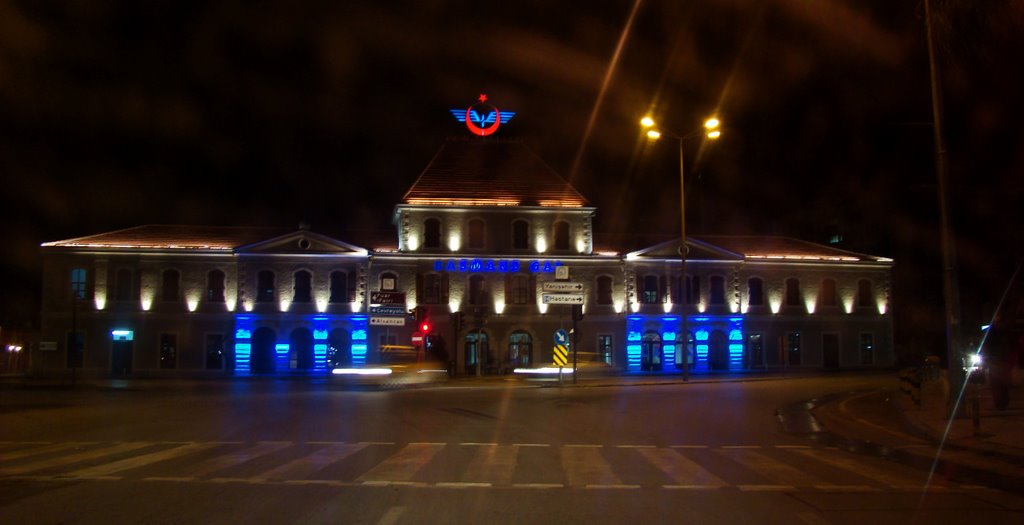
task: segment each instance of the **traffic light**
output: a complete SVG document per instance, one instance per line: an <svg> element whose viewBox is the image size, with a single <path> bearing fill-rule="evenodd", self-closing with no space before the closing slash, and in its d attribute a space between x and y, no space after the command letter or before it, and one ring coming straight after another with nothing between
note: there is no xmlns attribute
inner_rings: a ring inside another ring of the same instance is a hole
<svg viewBox="0 0 1024 525"><path fill-rule="evenodd" d="M432 324L427 320L423 320L425 321L420 322L418 326L419 326L419 331L425 335L430 333L432 329Z"/></svg>

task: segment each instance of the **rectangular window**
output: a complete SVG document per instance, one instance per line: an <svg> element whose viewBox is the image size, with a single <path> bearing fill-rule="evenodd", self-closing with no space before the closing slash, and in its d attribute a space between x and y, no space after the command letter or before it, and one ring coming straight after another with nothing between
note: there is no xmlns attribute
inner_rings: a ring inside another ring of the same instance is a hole
<svg viewBox="0 0 1024 525"><path fill-rule="evenodd" d="M420 302L423 304L441 304L441 298L442 280L440 274L427 274L423 276L423 296Z"/></svg>
<svg viewBox="0 0 1024 525"><path fill-rule="evenodd" d="M859 341L860 359L860 364L865 365L874 365L874 337L872 333L861 333Z"/></svg>
<svg viewBox="0 0 1024 525"><path fill-rule="evenodd" d="M207 334L205 347L206 351L206 369L211 370L219 370L223 369L224 359L224 338L223 334Z"/></svg>
<svg viewBox="0 0 1024 525"><path fill-rule="evenodd" d="M70 275L71 281L71 289L72 297L78 299L83 299L86 297L87 283L87 271L83 268L73 268Z"/></svg>
<svg viewBox="0 0 1024 525"><path fill-rule="evenodd" d="M176 334L160 334L160 342L159 346L160 356L160 369L176 369L177 349L177 341Z"/></svg>
<svg viewBox="0 0 1024 525"><path fill-rule="evenodd" d="M611 365L613 362L613 336L610 334L599 334L597 337L598 348L597 349L598 359L606 364Z"/></svg>
<svg viewBox="0 0 1024 525"><path fill-rule="evenodd" d="M787 357L787 361L789 365L801 365L801 334L798 332L789 332L786 337Z"/></svg>

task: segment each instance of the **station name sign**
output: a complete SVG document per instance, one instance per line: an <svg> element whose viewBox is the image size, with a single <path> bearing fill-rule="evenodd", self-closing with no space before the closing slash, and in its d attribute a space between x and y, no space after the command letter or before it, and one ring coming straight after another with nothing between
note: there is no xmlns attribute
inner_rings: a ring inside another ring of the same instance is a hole
<svg viewBox="0 0 1024 525"><path fill-rule="evenodd" d="M525 269L532 273L554 273L556 268L563 265L562 261L553 260L533 260L529 261L484 259L439 259L434 261L434 270L439 272L460 273L517 273Z"/></svg>

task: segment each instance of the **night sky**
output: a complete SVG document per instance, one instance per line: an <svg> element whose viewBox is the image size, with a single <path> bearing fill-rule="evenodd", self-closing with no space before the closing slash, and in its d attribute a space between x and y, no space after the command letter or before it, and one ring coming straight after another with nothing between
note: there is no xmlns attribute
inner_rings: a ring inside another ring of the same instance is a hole
<svg viewBox="0 0 1024 525"><path fill-rule="evenodd" d="M724 122L724 137L709 148L687 142L689 233L789 235L823 243L841 233L843 248L896 258L894 307L900 332L941 325L941 274L932 117L923 1L735 0L640 2L617 55L616 49L635 7L633 2L348 2L24 1L0 0L0 189L2 193L0 320L8 325L36 321L39 290L39 243L149 223L298 226L304 220L317 231L346 240L345 232L388 228L392 208L447 137L467 135L447 110L472 104L482 92L498 107L518 114L499 134L522 139L598 207L597 232L678 233L678 166L674 143L644 141L637 120L650 109L666 129L683 135L713 112ZM948 151L952 219L957 235L965 325L988 315L1023 253L1024 135L1021 131L1024 3L1008 1L933 0Z"/></svg>

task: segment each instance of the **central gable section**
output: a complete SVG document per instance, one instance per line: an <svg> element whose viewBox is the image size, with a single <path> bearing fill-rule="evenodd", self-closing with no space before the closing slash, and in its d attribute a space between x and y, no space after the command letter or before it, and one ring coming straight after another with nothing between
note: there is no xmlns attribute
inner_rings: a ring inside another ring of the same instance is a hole
<svg viewBox="0 0 1024 525"><path fill-rule="evenodd" d="M485 139L458 140L448 139L403 198L404 203L410 205L465 206L530 206L575 208L588 206L586 199L570 184L520 141Z"/></svg>
<svg viewBox="0 0 1024 525"><path fill-rule="evenodd" d="M365 256L369 253L366 249L317 233L306 230L301 230L240 247L235 252L241 254L270 254L307 255L340 255Z"/></svg>

